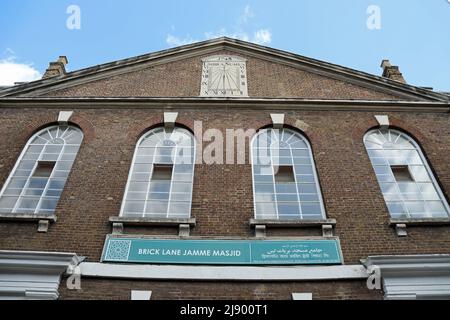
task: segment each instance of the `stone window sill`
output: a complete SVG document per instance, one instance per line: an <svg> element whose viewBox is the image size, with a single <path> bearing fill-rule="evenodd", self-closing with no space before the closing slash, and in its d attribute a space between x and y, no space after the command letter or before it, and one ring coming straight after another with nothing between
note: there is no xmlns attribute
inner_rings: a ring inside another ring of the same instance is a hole
<svg viewBox="0 0 450 320"><path fill-rule="evenodd" d="M0 221L13 222L38 222L38 232L44 233L48 231L49 224L57 221L56 215L40 214L18 213L0 213Z"/></svg>
<svg viewBox="0 0 450 320"><path fill-rule="evenodd" d="M308 220L294 220L264 219L250 219L249 225L255 228L255 237L265 237L267 227L280 228L302 228L317 227L322 228L324 238L325 237L333 237L333 227L337 224L335 219Z"/></svg>
<svg viewBox="0 0 450 320"><path fill-rule="evenodd" d="M134 226L149 226L162 227L179 226L179 236L189 236L190 232L190 228L195 226L196 222L195 218L159 218L137 217L131 217L115 216L109 218L109 222L113 224L113 234L123 234L123 225Z"/></svg>
<svg viewBox="0 0 450 320"><path fill-rule="evenodd" d="M450 225L450 218L422 218L418 219L390 219L390 225L404 224L407 225L412 226L416 226L425 225L423 226L430 225Z"/></svg>
<svg viewBox="0 0 450 320"><path fill-rule="evenodd" d="M395 227L396 232L399 237L405 237L408 235L406 230L407 226L439 226L450 225L450 218L420 218L418 219L390 219L389 225Z"/></svg>
<svg viewBox="0 0 450 320"><path fill-rule="evenodd" d="M337 220L333 219L311 220L291 220L263 219L250 219L250 226L261 225L265 225L273 227L310 227L326 225L335 225Z"/></svg>

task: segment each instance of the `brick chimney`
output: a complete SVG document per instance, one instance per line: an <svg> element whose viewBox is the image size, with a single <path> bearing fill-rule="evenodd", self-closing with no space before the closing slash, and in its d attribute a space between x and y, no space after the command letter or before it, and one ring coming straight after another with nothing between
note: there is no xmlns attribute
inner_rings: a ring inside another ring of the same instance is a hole
<svg viewBox="0 0 450 320"><path fill-rule="evenodd" d="M66 73L65 66L68 62L67 57L65 56L60 56L57 61L48 63L50 64L42 78L44 79L51 78L65 75Z"/></svg>
<svg viewBox="0 0 450 320"><path fill-rule="evenodd" d="M383 69L383 73L382 76L392 80L394 80L402 83L406 83L405 79L404 79L402 74L400 71L398 66L392 66L389 60L382 60L381 67Z"/></svg>

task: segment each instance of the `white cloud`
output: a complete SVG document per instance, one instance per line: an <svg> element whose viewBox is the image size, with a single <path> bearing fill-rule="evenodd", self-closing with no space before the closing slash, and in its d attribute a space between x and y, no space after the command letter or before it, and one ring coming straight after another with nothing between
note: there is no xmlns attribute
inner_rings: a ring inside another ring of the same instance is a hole
<svg viewBox="0 0 450 320"><path fill-rule="evenodd" d="M240 17L238 21L238 24L244 24L250 19L254 17L254 14L252 10L251 9L250 5L246 5L245 9L244 7L244 12Z"/></svg>
<svg viewBox="0 0 450 320"><path fill-rule="evenodd" d="M255 17L255 15L249 5L245 6L243 13L238 17L238 18L232 29L234 31L230 31L223 27L218 30L214 31L209 31L204 33L204 40L212 39L225 36L227 37L255 43L260 44L270 44L272 40L272 36L271 32L267 29L259 29L252 33L252 32L245 30L246 25L249 20ZM178 46L192 43L200 41L196 39L189 36L182 38L175 36L169 33L166 38L166 42L171 46ZM174 28L172 25L172 31Z"/></svg>
<svg viewBox="0 0 450 320"><path fill-rule="evenodd" d="M0 59L0 86L12 86L16 82L27 82L37 80L42 77L41 73L32 66L32 64L21 63L15 62L16 59L13 55L5 59ZM13 50L7 49L8 54L13 54Z"/></svg>
<svg viewBox="0 0 450 320"><path fill-rule="evenodd" d="M271 42L271 40L272 36L270 31L266 29L261 29L256 32L255 31L253 42L261 44L267 44Z"/></svg>
<svg viewBox="0 0 450 320"><path fill-rule="evenodd" d="M215 32L205 32L205 39L212 39L225 36L231 38L237 39L258 44L268 44L272 41L272 36L270 31L266 29L261 29L254 32L252 37L246 32L238 32L230 33L225 29L223 28Z"/></svg>
<svg viewBox="0 0 450 320"><path fill-rule="evenodd" d="M198 40L196 40L189 36L184 38L181 38L168 34L166 38L166 42L171 46L179 46L188 44L200 41Z"/></svg>

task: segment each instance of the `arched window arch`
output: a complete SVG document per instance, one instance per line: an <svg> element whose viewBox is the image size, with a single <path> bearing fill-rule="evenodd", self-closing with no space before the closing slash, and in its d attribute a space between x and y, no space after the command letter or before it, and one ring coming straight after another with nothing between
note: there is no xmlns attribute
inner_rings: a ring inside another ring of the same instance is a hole
<svg viewBox="0 0 450 320"><path fill-rule="evenodd" d="M148 132L138 141L129 175L121 211L121 216L131 216L165 218L189 218L191 213L193 179L195 160L195 140L193 134L184 128L176 127L172 129L167 129L163 127L158 127Z"/></svg>
<svg viewBox="0 0 450 320"><path fill-rule="evenodd" d="M44 129L38 132L31 137L21 154L9 177L0 193L0 212L4 213L43 214L53 214L83 139L83 133L79 128L69 125L55 125Z"/></svg>
<svg viewBox="0 0 450 320"><path fill-rule="evenodd" d="M254 206L256 219L293 219L318 220L326 218L321 192L310 146L306 138L299 133L289 129L263 129L252 139L252 160L253 182Z"/></svg>
<svg viewBox="0 0 450 320"><path fill-rule="evenodd" d="M390 214L394 218L427 218L448 217L450 209L419 145L408 135L400 131L392 129L381 130L375 129L368 132L363 139L379 183Z"/></svg>

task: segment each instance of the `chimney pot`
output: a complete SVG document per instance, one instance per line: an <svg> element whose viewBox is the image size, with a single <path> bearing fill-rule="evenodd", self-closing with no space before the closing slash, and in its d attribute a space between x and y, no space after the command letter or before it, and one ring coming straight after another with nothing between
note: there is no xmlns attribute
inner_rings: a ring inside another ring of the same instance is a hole
<svg viewBox="0 0 450 320"><path fill-rule="evenodd" d="M400 71L398 66L392 66L389 60L385 59L383 59L381 65L382 70L383 68L383 72L382 77L383 77L406 84L406 82L401 72Z"/></svg>
<svg viewBox="0 0 450 320"><path fill-rule="evenodd" d="M59 56L58 60L57 61L57 62L61 62L65 65L64 66L68 64L68 60L66 56Z"/></svg>
<svg viewBox="0 0 450 320"><path fill-rule="evenodd" d="M66 56L58 56L60 57L56 60L58 61L51 62L50 61L49 66L43 76L43 79L51 78L61 76L65 76L66 72L65 66L68 64L68 60Z"/></svg>
<svg viewBox="0 0 450 320"><path fill-rule="evenodd" d="M391 65L390 61L386 59L384 59L383 61L382 59L381 68L385 69L386 67L390 67Z"/></svg>

